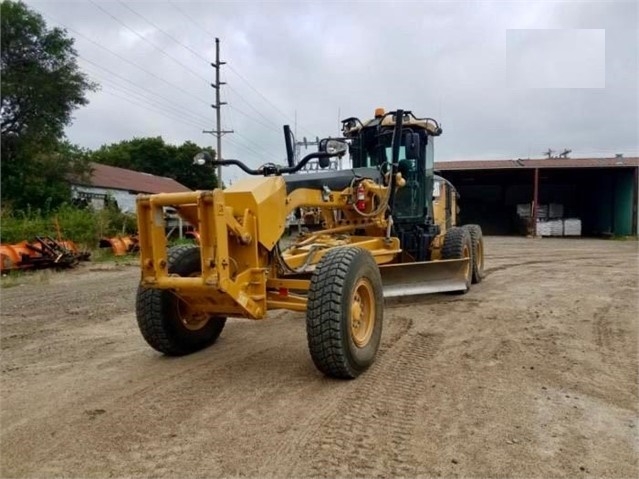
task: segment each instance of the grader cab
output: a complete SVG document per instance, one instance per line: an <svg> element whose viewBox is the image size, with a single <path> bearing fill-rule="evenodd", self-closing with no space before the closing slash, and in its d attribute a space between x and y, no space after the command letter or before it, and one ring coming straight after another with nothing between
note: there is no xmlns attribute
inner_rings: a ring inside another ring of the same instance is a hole
<svg viewBox="0 0 639 479"><path fill-rule="evenodd" d="M141 280L136 299L137 322L144 339L155 349L167 355L186 355L215 343L229 316L263 320L269 310L282 309L305 312L308 346L315 366L326 375L341 378L355 378L372 364L380 344L385 298L441 292L464 293L483 276L483 240L478 225L458 227L455 187L433 173L433 139L442 132L436 120L416 118L412 113L399 110L387 113L377 109L375 117L364 123L355 117L343 121L343 138L322 140L319 151L285 167L268 163L255 170L237 160L214 161L203 152L199 158L223 166L236 165L252 176L222 190L138 196L137 204L141 266ZM172 207L186 220L197 227L200 236L199 245L183 245L166 249L163 208ZM321 212L322 229L285 239L286 218L298 208L316 208ZM354 168L346 170L297 174L312 159L326 166L332 157L343 156L349 148Z"/></svg>

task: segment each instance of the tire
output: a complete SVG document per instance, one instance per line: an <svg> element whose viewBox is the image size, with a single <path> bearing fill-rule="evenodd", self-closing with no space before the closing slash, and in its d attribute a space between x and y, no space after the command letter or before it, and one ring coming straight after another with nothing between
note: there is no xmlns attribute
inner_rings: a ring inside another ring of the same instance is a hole
<svg viewBox="0 0 639 479"><path fill-rule="evenodd" d="M444 243L441 252L442 259L462 259L466 257L470 259L466 275L466 289L453 292L455 294L465 294L470 288L472 282L473 270L473 251L470 233L466 229L459 227L453 227L446 232L444 239Z"/></svg>
<svg viewBox="0 0 639 479"><path fill-rule="evenodd" d="M136 313L139 329L146 342L154 349L168 356L180 356L189 354L210 346L216 341L223 329L226 321L226 317L204 316L200 322L194 322L192 314L189 321L181 319L189 316L183 313L187 305L170 290L147 288L140 286L137 293L136 302ZM180 245L168 249L168 273L183 276L190 276L201 272L201 268L199 247L191 245Z"/></svg>
<svg viewBox="0 0 639 479"><path fill-rule="evenodd" d="M349 379L356 378L373 363L380 344L383 318L383 289L379 268L368 251L355 247L340 247L332 250L322 257L311 278L308 299L306 322L308 346L313 361L318 370L330 377Z"/></svg>
<svg viewBox="0 0 639 479"><path fill-rule="evenodd" d="M480 226L475 224L471 224L462 226L470 233L473 252L473 264L472 283L475 284L480 283L484 277L484 247L482 230Z"/></svg>

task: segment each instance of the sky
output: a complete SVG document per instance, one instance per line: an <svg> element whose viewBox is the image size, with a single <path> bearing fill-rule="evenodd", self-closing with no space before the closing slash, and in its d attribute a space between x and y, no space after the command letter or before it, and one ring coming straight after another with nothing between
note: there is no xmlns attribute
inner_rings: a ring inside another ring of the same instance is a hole
<svg viewBox="0 0 639 479"><path fill-rule="evenodd" d="M189 140L201 145L215 145L215 137L202 131L215 129L214 82L215 36L220 40L222 68L222 127L235 132L223 137L223 158L238 158L254 167L268 161L283 163L286 155L281 126L289 124L299 140L339 135L339 119L350 117L371 118L376 107L410 110L419 117L433 117L442 123L443 133L435 142L436 161L543 157L543 151L572 149L571 157L639 156L639 15L637 2L588 1L491 2L477 1L336 2L220 1L196 2L183 1L25 0L29 6L44 16L48 25L63 27L75 39L79 65L101 88L88 95L90 104L77 110L66 135L73 142L88 149L134 137L159 136L176 145ZM237 178L239 172L227 171L227 178Z"/></svg>

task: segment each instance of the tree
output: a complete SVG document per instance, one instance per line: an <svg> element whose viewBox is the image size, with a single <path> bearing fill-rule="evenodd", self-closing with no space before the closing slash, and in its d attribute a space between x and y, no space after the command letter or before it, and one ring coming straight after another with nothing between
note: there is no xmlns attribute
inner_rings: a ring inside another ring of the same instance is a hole
<svg viewBox="0 0 639 479"><path fill-rule="evenodd" d="M1 182L3 202L8 202L18 209L30 204L37 207L48 200L54 205L68 199L68 187L65 179L70 172L86 171L86 155L64 142L64 128L71 123L73 110L88 103L86 93L97 88L79 68L73 39L68 37L66 31L58 28L49 29L41 16L27 7L24 3L5 0L0 5L1 67L1 99L2 169Z"/></svg>
<svg viewBox="0 0 639 479"><path fill-rule="evenodd" d="M193 158L196 154L204 149L211 150L211 147L202 147L188 141L179 146L168 144L160 137L148 137L146 138L136 138L109 145L105 145L90 154L91 161L172 178L191 189L211 189L217 186L217 181L214 168L209 164L201 166L193 165Z"/></svg>

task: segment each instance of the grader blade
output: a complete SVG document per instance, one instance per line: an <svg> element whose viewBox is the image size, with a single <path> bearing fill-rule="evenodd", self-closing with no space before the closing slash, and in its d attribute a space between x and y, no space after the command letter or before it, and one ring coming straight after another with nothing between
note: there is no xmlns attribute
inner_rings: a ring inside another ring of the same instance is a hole
<svg viewBox="0 0 639 479"><path fill-rule="evenodd" d="M442 260L436 261L388 265L380 267L383 285L384 297L389 298L447 292L463 291L468 287L466 283L469 265L469 259Z"/></svg>

